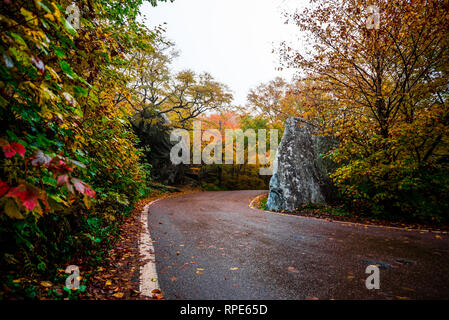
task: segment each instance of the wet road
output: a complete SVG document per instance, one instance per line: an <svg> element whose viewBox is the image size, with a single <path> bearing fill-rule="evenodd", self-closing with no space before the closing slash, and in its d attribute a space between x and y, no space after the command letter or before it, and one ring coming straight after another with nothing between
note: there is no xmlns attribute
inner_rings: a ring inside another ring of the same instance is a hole
<svg viewBox="0 0 449 320"><path fill-rule="evenodd" d="M264 191L232 191L228 192L207 192L184 195L159 201L150 206L148 219L156 255L156 266L162 293L168 299L407 299L449 299L449 236L430 233L424 233L334 222L310 218L274 214L248 208L248 202ZM380 263L380 289L368 290L365 285L367 264Z"/></svg>

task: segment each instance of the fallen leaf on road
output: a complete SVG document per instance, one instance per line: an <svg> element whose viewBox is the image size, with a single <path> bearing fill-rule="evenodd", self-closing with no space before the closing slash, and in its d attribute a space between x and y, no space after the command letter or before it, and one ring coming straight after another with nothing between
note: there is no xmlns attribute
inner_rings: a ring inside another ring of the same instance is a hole
<svg viewBox="0 0 449 320"><path fill-rule="evenodd" d="M112 296L116 298L123 298L124 294L125 293L119 292L116 293L112 295Z"/></svg>
<svg viewBox="0 0 449 320"><path fill-rule="evenodd" d="M139 295L140 293L140 291L132 289L131 290L131 296L135 297Z"/></svg>
<svg viewBox="0 0 449 320"><path fill-rule="evenodd" d="M293 266L289 266L288 269L288 271L295 273L299 273L299 271L295 268Z"/></svg>
<svg viewBox="0 0 449 320"><path fill-rule="evenodd" d="M112 284L113 283L109 280L108 279L105 283L106 286L111 286Z"/></svg>
<svg viewBox="0 0 449 320"><path fill-rule="evenodd" d="M238 270L238 267L232 267L234 268L231 268L229 269L233 271Z"/></svg>
<svg viewBox="0 0 449 320"><path fill-rule="evenodd" d="M51 282L47 281L41 281L40 284L45 287L52 287L53 285Z"/></svg>
<svg viewBox="0 0 449 320"><path fill-rule="evenodd" d="M347 276L348 279L354 279L355 277L351 275Z"/></svg>
<svg viewBox="0 0 449 320"><path fill-rule="evenodd" d="M153 289L151 293L155 294L159 294L162 292L158 289Z"/></svg>
<svg viewBox="0 0 449 320"><path fill-rule="evenodd" d="M178 278L174 276L170 278L171 279L169 280L173 282L178 280Z"/></svg>

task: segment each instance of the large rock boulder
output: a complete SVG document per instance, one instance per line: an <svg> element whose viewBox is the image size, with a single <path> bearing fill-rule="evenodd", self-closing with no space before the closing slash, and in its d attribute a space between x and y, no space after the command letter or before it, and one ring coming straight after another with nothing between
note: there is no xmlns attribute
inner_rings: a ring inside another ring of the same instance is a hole
<svg viewBox="0 0 449 320"><path fill-rule="evenodd" d="M146 153L147 162L152 165L151 172L152 179L166 185L176 185L184 183L184 165L174 165L170 160L170 152L174 144L170 139L170 134L173 129L169 119L163 114L159 114L155 111L146 113L142 112L135 114L131 121L132 127L139 138L141 147L149 147L150 151Z"/></svg>
<svg viewBox="0 0 449 320"><path fill-rule="evenodd" d="M313 135L314 128L299 118L289 118L286 122L283 136L277 151L276 157L273 166L273 175L270 181L270 190L267 204L267 208L274 211L285 210L291 211L296 209L302 205L308 203L332 203L335 199L336 193L329 178L329 174L335 169L335 165L331 160L323 158L326 153L337 145L336 140L332 137Z"/></svg>

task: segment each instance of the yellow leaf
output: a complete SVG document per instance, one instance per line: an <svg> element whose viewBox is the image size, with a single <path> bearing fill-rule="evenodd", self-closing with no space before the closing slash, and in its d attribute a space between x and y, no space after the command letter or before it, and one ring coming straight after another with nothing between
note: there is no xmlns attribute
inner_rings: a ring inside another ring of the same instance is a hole
<svg viewBox="0 0 449 320"><path fill-rule="evenodd" d="M42 281L40 282L41 286L48 287L52 287L53 285L51 282L47 281Z"/></svg>
<svg viewBox="0 0 449 320"><path fill-rule="evenodd" d="M119 292L116 293L111 296L118 298L123 298L124 294L125 293Z"/></svg>
<svg viewBox="0 0 449 320"><path fill-rule="evenodd" d="M86 194L84 194L83 201L87 209L90 209L90 197Z"/></svg>
<svg viewBox="0 0 449 320"><path fill-rule="evenodd" d="M40 205L38 204L40 203L38 203L33 210L33 211L37 213L41 216L43 215L43 211Z"/></svg>
<svg viewBox="0 0 449 320"><path fill-rule="evenodd" d="M8 199L4 208L5 213L11 218L16 219L24 219L23 215L20 212L20 210L13 199Z"/></svg>
<svg viewBox="0 0 449 320"><path fill-rule="evenodd" d="M36 16L31 12L22 7L20 11L23 16L25 17L26 21L32 25L38 26L38 22L39 22Z"/></svg>
<svg viewBox="0 0 449 320"><path fill-rule="evenodd" d="M105 283L106 286L108 286L112 285L112 282L109 280L108 279Z"/></svg>

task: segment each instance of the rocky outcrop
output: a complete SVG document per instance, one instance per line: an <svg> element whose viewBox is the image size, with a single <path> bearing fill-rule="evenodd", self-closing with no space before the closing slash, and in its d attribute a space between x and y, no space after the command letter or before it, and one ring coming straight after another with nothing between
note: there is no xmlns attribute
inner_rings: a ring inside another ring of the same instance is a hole
<svg viewBox="0 0 449 320"><path fill-rule="evenodd" d="M274 211L285 210L291 211L306 203L332 203L335 199L336 193L329 178L329 174L335 169L335 164L330 160L322 157L337 144L336 140L331 137L313 135L314 128L299 118L289 118L286 122L283 136L277 152L275 161L273 165L273 175L270 181L270 190L267 204L267 208Z"/></svg>
<svg viewBox="0 0 449 320"><path fill-rule="evenodd" d="M176 185L184 183L184 165L174 165L170 160L170 151L174 144L170 139L170 135L172 128L169 120L164 114L150 113L146 114L142 112L136 114L131 120L132 127L139 138L141 147L145 148L149 147L150 151L146 153L147 162L151 164L151 176L154 181L158 181L165 185Z"/></svg>

